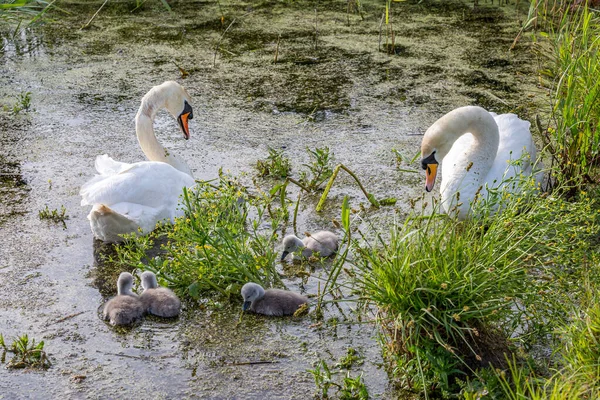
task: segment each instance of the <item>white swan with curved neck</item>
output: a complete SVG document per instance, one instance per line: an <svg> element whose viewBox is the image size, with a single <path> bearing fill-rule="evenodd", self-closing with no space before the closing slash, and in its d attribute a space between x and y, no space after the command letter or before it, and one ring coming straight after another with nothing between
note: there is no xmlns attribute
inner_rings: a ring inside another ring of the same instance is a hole
<svg viewBox="0 0 600 400"><path fill-rule="evenodd" d="M152 231L158 221L182 215L182 211L178 209L179 197L184 187L193 186L195 182L188 167L184 162L169 152L157 141L153 128L153 123L156 113L163 108L176 118L186 139L189 138L188 120L193 118L190 96L181 85L171 80L154 87L142 98L141 105L136 116L136 132L140 147L150 161L144 161L131 164L115 161L106 155L101 155L96 158L95 167L99 174L82 186L80 193L82 197L81 206L94 205L88 216L94 237L107 242L117 242L122 241L120 234L136 232L140 229L144 232Z"/></svg>
<svg viewBox="0 0 600 400"><path fill-rule="evenodd" d="M438 165L442 162L442 180L440 188L442 206L447 213L455 215L461 220L467 218L473 201L477 198L486 198L489 188L504 187L517 175L530 176L532 172L532 160L535 161L536 149L529 129L530 123L520 119L514 114L497 115L477 106L467 106L453 110L439 119L426 131L421 144L422 166L426 171L426 190L431 191L434 185ZM519 188L513 187L507 189L513 191Z"/></svg>

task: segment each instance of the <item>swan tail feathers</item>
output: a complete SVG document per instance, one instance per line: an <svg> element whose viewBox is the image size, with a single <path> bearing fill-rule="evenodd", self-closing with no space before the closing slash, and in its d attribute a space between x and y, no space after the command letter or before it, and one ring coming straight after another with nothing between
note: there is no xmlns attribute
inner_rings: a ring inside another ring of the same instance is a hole
<svg viewBox="0 0 600 400"><path fill-rule="evenodd" d="M90 212L88 216L90 223L91 229L95 237L106 242L120 242L123 240L121 234L136 232L139 226L137 222L125 215L118 213L106 205L102 204L95 204Z"/></svg>

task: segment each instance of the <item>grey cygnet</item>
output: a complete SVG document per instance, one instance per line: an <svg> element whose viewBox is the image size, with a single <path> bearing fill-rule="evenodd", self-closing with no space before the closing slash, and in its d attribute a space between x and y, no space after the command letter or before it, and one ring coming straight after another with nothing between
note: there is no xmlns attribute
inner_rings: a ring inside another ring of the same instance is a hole
<svg viewBox="0 0 600 400"><path fill-rule="evenodd" d="M269 289L265 291L261 286L255 283L247 283L241 288L241 293L244 300L243 311L249 310L259 314L271 316L276 316L291 315L295 313L302 304L308 303L308 298L293 292L277 289Z"/></svg>
<svg viewBox="0 0 600 400"><path fill-rule="evenodd" d="M136 294L132 292L133 282L133 276L127 272L122 272L117 280L118 295L107 302L103 311L103 316L105 320L108 319L112 325L129 325L139 318L144 314L144 307L140 299Z"/></svg>
<svg viewBox="0 0 600 400"><path fill-rule="evenodd" d="M144 310L151 314L161 317L174 317L180 314L181 303L179 299L170 289L158 286L157 280L155 274L149 271L147 271L141 274L141 280L144 291L140 297L144 307Z"/></svg>
<svg viewBox="0 0 600 400"><path fill-rule="evenodd" d="M282 262L289 253L293 253L299 250L302 250L302 258L308 258L318 252L320 257L329 257L337 251L338 247L338 239L337 235L329 231L320 231L301 240L294 235L287 235L283 240L284 250L281 258Z"/></svg>

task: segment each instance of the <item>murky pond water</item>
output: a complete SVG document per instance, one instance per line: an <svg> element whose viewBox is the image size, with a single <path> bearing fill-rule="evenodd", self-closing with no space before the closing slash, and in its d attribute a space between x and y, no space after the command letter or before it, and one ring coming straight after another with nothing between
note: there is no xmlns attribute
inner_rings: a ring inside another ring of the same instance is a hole
<svg viewBox="0 0 600 400"><path fill-rule="evenodd" d="M133 2L109 4L84 31L79 29L101 4L83 5L66 1L61 5L73 14L57 16L57 22L22 32L13 42L5 39L0 59L0 103L13 106L19 93L31 92L33 111L15 116L5 111L0 116L0 330L8 339L25 332L45 341L54 366L45 373L0 370L0 398L126 398L227 398L309 398L315 391L312 376L305 371L321 358L333 364L352 347L366 358L353 374L362 372L372 397L396 398L383 368L376 327L371 324L327 324L314 328L312 318L269 319L248 315L237 325L239 303L223 302L222 307L189 304L176 322L150 318L128 330L114 330L99 319L98 310L110 293L97 283L105 272L94 256L97 252L77 191L93 175L94 156L106 153L118 161L133 162L144 159L135 138L133 121L141 96L152 86L172 78L183 84L193 97L192 139L184 142L173 119L161 112L155 126L159 140L187 161L198 179L211 179L222 166L251 185L254 161L267 155L267 147L283 149L297 171L307 159L306 147L329 146L339 161L357 173L366 187L380 197L397 197L397 205L370 212L379 218L409 211L409 199L421 196L423 176L396 170L393 148L410 158L418 152L421 134L439 115L464 104L479 104L496 111L515 111L527 118L539 97L535 84L534 67L525 41L508 53L518 27L514 6L483 5L474 11L472 5L454 1L393 4L394 45L392 55L386 54L385 26L380 44L381 2L363 1L362 17L343 0L315 4L302 1L230 2L177 2L172 13L161 10L159 1L131 14ZM336 216L344 194L350 195L353 206L367 202L349 177L343 176L332 189L326 213L314 215L315 198L307 197L301 205L299 231L333 229L331 218ZM47 205L51 210L65 206L69 217L66 228L39 220L37 212ZM317 293L317 279L288 278L285 282L291 289ZM330 309L324 319L343 318ZM177 66L190 74L183 80Z"/></svg>

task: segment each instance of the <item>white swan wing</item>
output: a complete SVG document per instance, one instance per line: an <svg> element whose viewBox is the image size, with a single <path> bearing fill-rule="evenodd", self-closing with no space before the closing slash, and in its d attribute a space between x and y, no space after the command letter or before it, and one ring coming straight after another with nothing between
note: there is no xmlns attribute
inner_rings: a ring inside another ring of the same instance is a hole
<svg viewBox="0 0 600 400"><path fill-rule="evenodd" d="M117 174L129 168L132 164L128 163L120 162L114 160L106 154L96 157L95 163L95 167L98 173L102 175L112 175Z"/></svg>
<svg viewBox="0 0 600 400"><path fill-rule="evenodd" d="M82 186L80 193L82 197L82 205L104 204L110 207L120 203L127 203L147 207L173 209L177 206L183 187L194 186L194 179L190 176L165 163L144 161L132 164L114 162L113 166L121 165L120 167L128 166L125 168L109 168L101 170L106 174L96 176Z"/></svg>
<svg viewBox="0 0 600 400"><path fill-rule="evenodd" d="M508 114L496 115L492 113L499 128L499 145L497 154L493 164L485 180L489 184L495 181L498 183L505 181L521 173L525 175L530 175L532 170L532 165L535 161L536 155L536 150L530 130L530 123L517 117L515 114ZM521 159L520 162L514 162Z"/></svg>

